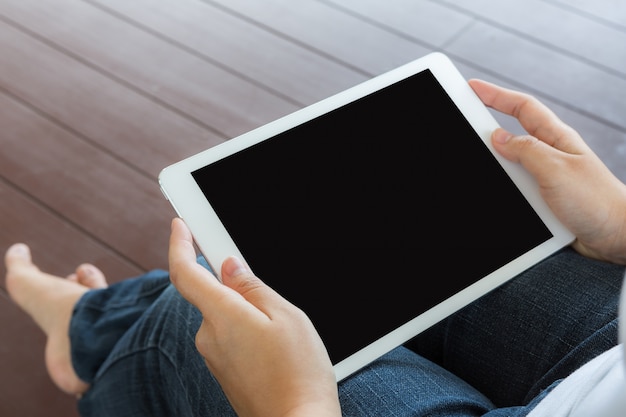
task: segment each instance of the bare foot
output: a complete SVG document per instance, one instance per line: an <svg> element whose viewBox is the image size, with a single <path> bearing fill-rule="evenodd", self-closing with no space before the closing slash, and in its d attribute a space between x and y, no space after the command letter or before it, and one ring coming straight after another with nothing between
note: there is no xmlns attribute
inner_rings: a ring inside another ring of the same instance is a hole
<svg viewBox="0 0 626 417"><path fill-rule="evenodd" d="M5 255L5 262L7 270L6 281L7 290L13 301L25 311L34 320L47 336L45 352L45 361L48 372L54 383L62 390L70 394L79 395L83 393L88 389L89 385L78 378L72 366L70 354L69 325L74 305L83 294L92 288L100 288L102 284L107 285L101 272L93 266L90 272L86 272L84 265L78 268L73 279L67 279L44 273L32 262L30 250L26 244L15 244L8 249Z"/></svg>

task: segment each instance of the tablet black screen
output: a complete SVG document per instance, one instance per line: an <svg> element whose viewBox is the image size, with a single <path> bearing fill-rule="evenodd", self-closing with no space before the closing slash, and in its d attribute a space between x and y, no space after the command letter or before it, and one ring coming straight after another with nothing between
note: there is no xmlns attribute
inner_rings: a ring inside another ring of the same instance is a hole
<svg viewBox="0 0 626 417"><path fill-rule="evenodd" d="M194 178L256 274L312 317L334 364L553 236L548 230L431 73L426 70L194 172Z"/></svg>

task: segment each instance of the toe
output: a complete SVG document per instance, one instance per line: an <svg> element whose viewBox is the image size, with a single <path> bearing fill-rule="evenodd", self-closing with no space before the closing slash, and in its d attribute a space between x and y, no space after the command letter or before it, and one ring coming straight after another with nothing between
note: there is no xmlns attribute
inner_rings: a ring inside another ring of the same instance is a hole
<svg viewBox="0 0 626 417"><path fill-rule="evenodd" d="M29 247L25 244L21 243L16 243L10 247L7 251L5 255L5 264L8 271L14 268L26 266L32 266L32 260L30 251Z"/></svg>
<svg viewBox="0 0 626 417"><path fill-rule="evenodd" d="M91 264L81 264L76 270L76 282L85 286L93 289L98 288L102 288L107 287L106 279L103 273L100 269L95 266Z"/></svg>

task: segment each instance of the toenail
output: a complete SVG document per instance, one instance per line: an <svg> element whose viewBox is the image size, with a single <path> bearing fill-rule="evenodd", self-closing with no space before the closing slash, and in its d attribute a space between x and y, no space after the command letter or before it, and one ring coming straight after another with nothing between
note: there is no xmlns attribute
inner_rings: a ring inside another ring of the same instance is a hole
<svg viewBox="0 0 626 417"><path fill-rule="evenodd" d="M26 254L27 252L27 246L24 244L19 243L14 245L13 246L11 249L15 254Z"/></svg>

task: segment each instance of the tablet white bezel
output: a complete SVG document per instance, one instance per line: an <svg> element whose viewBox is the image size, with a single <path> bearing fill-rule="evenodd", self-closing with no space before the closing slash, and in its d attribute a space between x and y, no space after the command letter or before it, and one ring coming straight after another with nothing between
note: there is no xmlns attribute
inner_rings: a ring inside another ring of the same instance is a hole
<svg viewBox="0 0 626 417"><path fill-rule="evenodd" d="M219 277L221 263L231 255L243 257L192 176L192 172L227 156L390 85L424 70L429 69L526 198L552 233L552 238L497 270L335 365L337 381L342 379L493 289L573 241L574 237L556 218L541 198L538 187L533 178L520 166L504 159L493 149L489 136L499 125L446 55L439 53L432 53L423 57L300 110L172 165L161 171L158 178L162 191L177 213L188 225L200 250Z"/></svg>

